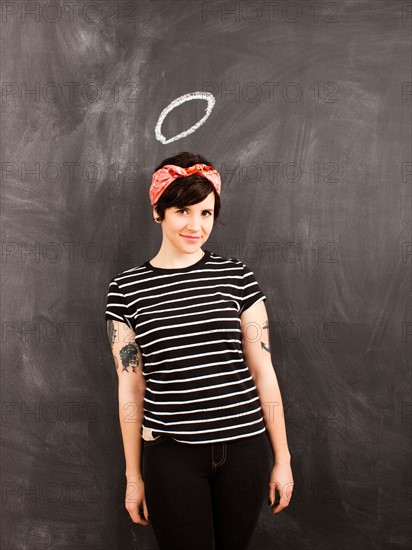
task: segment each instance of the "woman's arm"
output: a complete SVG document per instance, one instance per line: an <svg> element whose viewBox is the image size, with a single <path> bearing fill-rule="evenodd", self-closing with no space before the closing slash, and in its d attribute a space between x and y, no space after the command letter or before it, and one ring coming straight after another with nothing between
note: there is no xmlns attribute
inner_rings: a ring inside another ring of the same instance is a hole
<svg viewBox="0 0 412 550"><path fill-rule="evenodd" d="M271 355L269 347L269 324L265 305L262 299L250 307L241 314L242 347L246 362L249 368L260 398L265 423L271 444L276 464L289 463L291 458L288 447L282 399L275 371L271 359Z"/></svg>
<svg viewBox="0 0 412 550"><path fill-rule="evenodd" d="M146 384L142 371L143 363L140 349L135 340L136 334L130 329L126 323L108 320L107 329L118 377L119 416L126 464L126 476L127 482L126 489L125 506L134 522L143 525L150 525L145 495L144 484L141 466L143 406Z"/></svg>
<svg viewBox="0 0 412 550"><path fill-rule="evenodd" d="M119 416L126 464L126 475L128 482L142 479L141 466L141 461L143 409L143 401L146 387L146 383L142 371L143 362L140 349L135 340L136 334L125 323L107 319L107 328L118 379Z"/></svg>
<svg viewBox="0 0 412 550"><path fill-rule="evenodd" d="M269 345L269 326L265 304L262 300L254 304L241 314L242 346L246 361L258 392L262 407L264 419L274 456L274 465L270 473L268 495L269 502L272 506L272 513L276 514L289 505L291 498L294 484L291 466L291 458L287 441L282 399L275 372L272 364ZM280 496L279 504L275 502L276 489Z"/></svg>

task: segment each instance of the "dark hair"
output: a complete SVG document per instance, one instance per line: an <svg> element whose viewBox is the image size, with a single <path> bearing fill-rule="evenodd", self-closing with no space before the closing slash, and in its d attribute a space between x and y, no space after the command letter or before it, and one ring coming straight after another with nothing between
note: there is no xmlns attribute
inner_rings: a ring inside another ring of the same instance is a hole
<svg viewBox="0 0 412 550"><path fill-rule="evenodd" d="M192 174L192 175L178 178L169 185L162 194L155 205L159 220L163 222L165 214L165 210L173 206L180 208L201 202L213 191L215 196L214 217L214 224L219 221L220 203L220 197L212 183L200 174ZM186 168L198 163L201 163L213 166L206 158L199 154L195 154L188 152L182 152L174 156L165 159L156 167L155 172L167 164L171 164Z"/></svg>

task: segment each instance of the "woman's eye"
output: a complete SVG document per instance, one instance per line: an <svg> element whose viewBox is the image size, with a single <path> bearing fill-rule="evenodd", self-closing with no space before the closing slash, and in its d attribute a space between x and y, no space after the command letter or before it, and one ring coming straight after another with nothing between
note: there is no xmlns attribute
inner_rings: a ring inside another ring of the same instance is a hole
<svg viewBox="0 0 412 550"><path fill-rule="evenodd" d="M181 209L176 212L178 213L185 212L188 210L186 209ZM209 215L209 216L213 214L209 211L205 211L202 213L206 214L205 213Z"/></svg>

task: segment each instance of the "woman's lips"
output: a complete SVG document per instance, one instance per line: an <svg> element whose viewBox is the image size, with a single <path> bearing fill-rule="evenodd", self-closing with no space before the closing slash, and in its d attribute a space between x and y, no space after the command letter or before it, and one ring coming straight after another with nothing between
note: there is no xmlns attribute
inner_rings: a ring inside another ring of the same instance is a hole
<svg viewBox="0 0 412 550"><path fill-rule="evenodd" d="M181 236L191 241L196 241L201 238L199 237L192 237L184 235Z"/></svg>

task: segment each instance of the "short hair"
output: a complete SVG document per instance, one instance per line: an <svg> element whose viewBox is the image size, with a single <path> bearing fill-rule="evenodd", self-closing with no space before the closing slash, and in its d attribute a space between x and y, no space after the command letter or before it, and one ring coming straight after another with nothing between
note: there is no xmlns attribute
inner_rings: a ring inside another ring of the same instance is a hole
<svg viewBox="0 0 412 550"><path fill-rule="evenodd" d="M166 209L172 207L182 208L189 205L193 205L201 202L213 191L215 196L214 217L214 224L219 221L220 203L220 197L212 183L203 176L199 174L193 174L188 176L179 177L170 184L161 195L155 205L160 221L164 220ZM198 163L202 163L213 167L212 163L203 156L199 154L195 154L188 152L182 152L164 160L156 167L155 172L169 163L183 168L188 168L193 165Z"/></svg>

